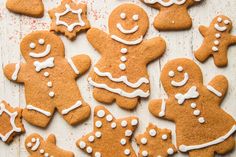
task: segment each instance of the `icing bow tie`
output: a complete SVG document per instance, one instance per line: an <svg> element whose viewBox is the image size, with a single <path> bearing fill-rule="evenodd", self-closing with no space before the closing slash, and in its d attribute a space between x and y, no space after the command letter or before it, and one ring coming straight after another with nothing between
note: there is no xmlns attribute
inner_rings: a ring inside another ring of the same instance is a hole
<svg viewBox="0 0 236 157"><path fill-rule="evenodd" d="M175 95L175 97L178 101L179 104L183 104L185 100L189 99L196 98L200 95L199 94L197 90L197 88L198 87L194 86L190 88L187 93L183 94L179 93Z"/></svg>
<svg viewBox="0 0 236 157"><path fill-rule="evenodd" d="M36 72L40 72L42 69L54 67L54 57L50 57L52 58L49 58L42 62L36 61L34 63L35 68Z"/></svg>

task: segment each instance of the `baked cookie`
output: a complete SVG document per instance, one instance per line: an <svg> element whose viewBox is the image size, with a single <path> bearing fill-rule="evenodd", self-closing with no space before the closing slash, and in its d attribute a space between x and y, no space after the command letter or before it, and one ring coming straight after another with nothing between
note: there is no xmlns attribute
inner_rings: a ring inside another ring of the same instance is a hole
<svg viewBox="0 0 236 157"><path fill-rule="evenodd" d="M25 146L30 155L27 157L74 157L74 156L73 152L67 151L60 148L56 145L56 139L55 135L52 134L47 137L46 141L38 134L35 133L30 135L25 139Z"/></svg>
<svg viewBox="0 0 236 157"><path fill-rule="evenodd" d="M233 149L235 145L235 141L232 135L236 130L236 121L219 106L226 94L228 87L228 80L222 75L217 76L206 86L203 85L203 78L201 70L196 63L188 59L176 59L168 62L164 67L161 74L161 82L168 96L168 99L162 99L152 100L149 105L149 109L152 114L158 117L173 121L176 123L177 146L181 152L189 152L189 157L213 157L215 153L220 154L224 154Z"/></svg>
<svg viewBox="0 0 236 157"><path fill-rule="evenodd" d="M7 0L6 5L7 9L12 12L19 14L21 14L34 17L38 17L38 18L43 16L44 14L44 6L42 2L42 0Z"/></svg>
<svg viewBox="0 0 236 157"><path fill-rule="evenodd" d="M109 18L109 34L95 28L91 28L87 33L88 40L95 49L101 54L101 58L90 73L88 80L91 85L94 86L93 95L96 100L103 103L110 104L114 101L121 107L125 109L133 109L137 106L139 98L142 97L147 98L149 95L150 86L149 77L146 67L148 63L160 57L165 51L166 46L165 42L161 37L157 37L147 40L143 40L149 25L148 17L143 9L136 5L127 3L119 6L112 12Z"/></svg>
<svg viewBox="0 0 236 157"><path fill-rule="evenodd" d="M10 106L7 102L3 101L1 101L0 106L0 139L4 142L8 144L14 139L15 135L18 135L25 132L24 126L23 126L21 118L21 114L22 110L19 108L15 108L15 109Z"/></svg>
<svg viewBox="0 0 236 157"><path fill-rule="evenodd" d="M222 15L215 17L209 27L202 26L198 27L200 32L204 38L203 44L201 46L194 54L197 59L201 62L203 62L207 60L210 56L213 56L214 60L216 66L221 67L226 66L228 63L227 52L230 45L236 44L236 36L232 36L230 33L232 29L232 21L227 17L223 15Z"/></svg>
<svg viewBox="0 0 236 157"><path fill-rule="evenodd" d="M119 119L115 119L112 115L105 107L101 106L97 106L94 111L94 130L77 141L76 145L81 149L93 157L128 157L126 156L132 157L136 157L136 155L131 145L131 138L138 124L138 118L136 117L131 117Z"/></svg>
<svg viewBox="0 0 236 157"><path fill-rule="evenodd" d="M86 16L87 12L87 5L84 3L76 3L75 1L71 0L62 0L61 5L56 8L49 11L49 14L52 20L50 30L57 32L60 32L64 34L70 39L74 39L79 32L83 30L86 30L90 28L90 24Z"/></svg>
<svg viewBox="0 0 236 157"><path fill-rule="evenodd" d="M154 26L157 30L164 31L170 31L183 30L190 29L192 26L192 20L188 12L188 8L189 8L194 5L197 4L203 0L141 0L141 1L150 6L156 9L161 10L155 18L154 22Z"/></svg>
<svg viewBox="0 0 236 157"><path fill-rule="evenodd" d="M140 147L139 153L139 157L166 157L172 155L177 151L175 147L172 143L171 130L166 129L162 129L158 128L153 124L149 124L149 125L144 133L145 134L140 134L136 137L136 141L137 143Z"/></svg>
<svg viewBox="0 0 236 157"><path fill-rule="evenodd" d="M71 58L65 58L64 45L61 39L53 33L46 31L36 31L26 36L22 41L20 46L22 54L27 63L8 64L4 69L4 73L9 80L19 83L24 83L25 87L26 107L23 111L23 118L31 124L41 127L46 127L51 119L56 108L57 110L69 124L74 125L87 119L90 115L90 108L82 98L75 79L84 73L89 69L91 63L90 58L86 55L78 55Z"/></svg>

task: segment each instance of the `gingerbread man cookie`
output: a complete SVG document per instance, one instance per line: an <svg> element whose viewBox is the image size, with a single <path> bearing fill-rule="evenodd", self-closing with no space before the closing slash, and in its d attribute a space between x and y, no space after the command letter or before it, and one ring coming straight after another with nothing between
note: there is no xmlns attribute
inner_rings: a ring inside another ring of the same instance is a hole
<svg viewBox="0 0 236 157"><path fill-rule="evenodd" d="M190 29L192 26L192 20L189 14L187 9L192 6L202 1L203 0L140 0L144 3L156 9L161 10L155 18L154 23L154 27L159 30L162 31L182 30Z"/></svg>
<svg viewBox="0 0 236 157"><path fill-rule="evenodd" d="M176 123L176 129L177 143L178 147L181 152L189 152L190 157L213 157L215 153L220 154L224 154L233 149L235 145L235 141L232 135L236 130L236 121L219 106L226 94L228 87L228 80L222 75L217 76L206 86L203 85L203 78L201 70L192 60L186 59L176 59L168 62L164 67L161 74L161 82L168 96L168 99L164 99L152 100L149 105L149 110L153 115L173 121Z"/></svg>
<svg viewBox="0 0 236 157"><path fill-rule="evenodd" d="M36 17L42 17L44 14L44 6L42 2L42 0L7 0L6 5L7 9L12 12L29 16Z"/></svg>
<svg viewBox="0 0 236 157"><path fill-rule="evenodd" d="M14 136L25 132L24 126L23 126L21 118L21 113L23 111L19 108L15 108L15 109L10 106L7 102L3 101L1 101L0 106L0 139L4 142L8 144L13 140Z"/></svg>
<svg viewBox="0 0 236 157"><path fill-rule="evenodd" d="M77 141L77 146L88 154L93 157L125 157L129 156L130 157L136 157L136 155L131 145L131 138L138 124L138 118L135 117L131 117L119 119L115 119L112 115L105 107L101 106L97 106L94 111L94 131L88 134Z"/></svg>
<svg viewBox="0 0 236 157"><path fill-rule="evenodd" d="M8 64L4 69L4 73L9 80L19 83L24 83L25 87L26 107L23 111L23 118L31 124L41 127L46 127L53 115L55 109L56 107L58 111L69 124L74 125L86 119L90 116L90 108L82 98L79 89L75 80L78 76L86 72L89 68L91 63L90 58L86 55L79 55L65 59L64 45L61 39L53 33L46 31L36 31L26 36L21 43L21 52L27 63Z"/></svg>
<svg viewBox="0 0 236 157"><path fill-rule="evenodd" d="M204 26L200 26L199 29L200 32L204 38L204 40L202 46L195 52L195 56L200 62L204 62L205 61L211 56L213 56L214 60L216 66L221 67L226 66L228 63L227 52L230 45L236 44L236 36L233 36L229 33L232 29L232 22L228 17L221 15L216 17L208 28Z"/></svg>
<svg viewBox="0 0 236 157"><path fill-rule="evenodd" d="M25 146L30 155L30 156L27 157L74 157L74 155L72 152L64 150L58 147L57 147L56 143L56 139L55 135L52 134L47 137L46 141L38 134L35 133L28 136L25 141Z"/></svg>
<svg viewBox="0 0 236 157"><path fill-rule="evenodd" d="M121 107L125 109L133 109L137 106L139 98L142 97L147 98L149 94L150 85L148 73L146 68L147 64L161 56L165 51L166 45L164 40L159 37L147 40L143 40L149 25L148 18L144 10L138 6L133 4L122 4L115 9L111 14L109 18L109 27L110 35L98 29L94 28L90 29L87 33L88 40L97 51L101 54L101 58L90 73L88 80L91 85L95 87L93 91L94 98L98 101L104 103L109 104L115 101Z"/></svg>
<svg viewBox="0 0 236 157"><path fill-rule="evenodd" d="M152 124L149 124L144 134L139 134L136 138L137 143L140 147L139 153L139 157L166 157L172 155L177 151L175 147L172 143L171 131L167 129L161 129L156 126Z"/></svg>
<svg viewBox="0 0 236 157"><path fill-rule="evenodd" d="M52 20L51 26L50 30L63 33L71 40L75 38L77 33L78 33L82 30L86 30L90 28L90 24L86 16L87 12L87 5L83 3L78 3L72 0L62 0L62 1L61 5L56 8L49 11L49 14Z"/></svg>

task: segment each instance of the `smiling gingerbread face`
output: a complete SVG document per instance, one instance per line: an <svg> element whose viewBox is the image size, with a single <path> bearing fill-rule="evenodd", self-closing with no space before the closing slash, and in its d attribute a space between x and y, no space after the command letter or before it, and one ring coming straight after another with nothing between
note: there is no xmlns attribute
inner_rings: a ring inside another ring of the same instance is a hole
<svg viewBox="0 0 236 157"><path fill-rule="evenodd" d="M232 28L232 22L228 17L221 15L222 16L217 16L213 21L211 24L213 27L214 25L214 29L220 32L230 32Z"/></svg>
<svg viewBox="0 0 236 157"><path fill-rule="evenodd" d="M196 86L196 82L201 83L203 82L202 78L202 74L200 69L197 65L197 64L192 61L188 59L174 59L176 60L169 61L164 67L162 71L161 78L162 83L165 90L168 94L175 94L178 92L184 91L184 92L193 86Z"/></svg>
<svg viewBox="0 0 236 157"><path fill-rule="evenodd" d="M43 60L50 57L60 56L64 56L64 46L60 38L53 34L53 33L46 31L41 32L43 31L37 32L37 31L28 35L22 40L21 45L21 52L23 56L27 62L31 62L37 60Z"/></svg>
<svg viewBox="0 0 236 157"><path fill-rule="evenodd" d="M109 28L110 34L126 40L136 40L144 36L146 33L148 29L149 24L148 17L144 10L138 6L133 4L123 4L114 9L109 18Z"/></svg>

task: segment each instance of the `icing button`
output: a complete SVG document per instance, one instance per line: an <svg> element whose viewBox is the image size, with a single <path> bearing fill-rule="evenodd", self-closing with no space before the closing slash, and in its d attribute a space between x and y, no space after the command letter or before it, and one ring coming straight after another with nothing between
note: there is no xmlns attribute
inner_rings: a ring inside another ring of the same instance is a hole
<svg viewBox="0 0 236 157"><path fill-rule="evenodd" d="M124 56L123 56L119 59L123 62L126 62L127 60L128 59Z"/></svg>
<svg viewBox="0 0 236 157"><path fill-rule="evenodd" d="M202 117L201 116L198 120L200 124L201 122L201 124L205 123L205 119Z"/></svg>
<svg viewBox="0 0 236 157"><path fill-rule="evenodd" d="M128 52L127 48L123 48L119 51L123 54L126 54Z"/></svg>
<svg viewBox="0 0 236 157"><path fill-rule="evenodd" d="M145 149L143 152L142 150L142 155L143 157L147 157L148 155L148 153Z"/></svg>
<svg viewBox="0 0 236 157"><path fill-rule="evenodd" d="M44 76L47 77L49 76L49 73L48 72L44 72Z"/></svg>
<svg viewBox="0 0 236 157"><path fill-rule="evenodd" d="M51 91L50 93L49 91L49 95L52 99L55 95L55 93Z"/></svg>
<svg viewBox="0 0 236 157"><path fill-rule="evenodd" d="M126 69L126 65L122 63L122 64L119 65L119 67L121 70L125 70Z"/></svg>
<svg viewBox="0 0 236 157"><path fill-rule="evenodd" d="M124 154L128 156L129 154L130 156L130 149L125 149Z"/></svg>
<svg viewBox="0 0 236 157"><path fill-rule="evenodd" d="M149 131L150 136L155 137L157 133L156 130L152 129Z"/></svg>

